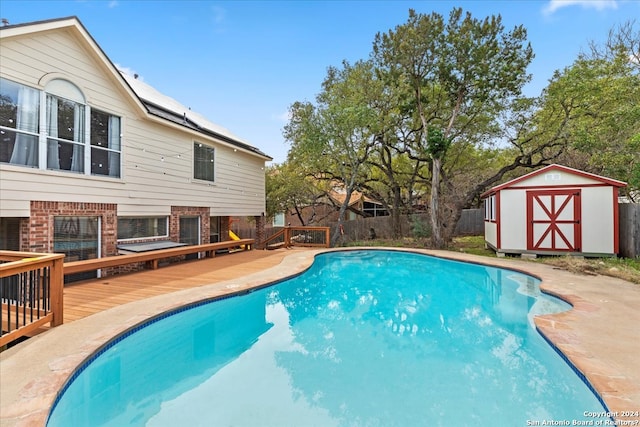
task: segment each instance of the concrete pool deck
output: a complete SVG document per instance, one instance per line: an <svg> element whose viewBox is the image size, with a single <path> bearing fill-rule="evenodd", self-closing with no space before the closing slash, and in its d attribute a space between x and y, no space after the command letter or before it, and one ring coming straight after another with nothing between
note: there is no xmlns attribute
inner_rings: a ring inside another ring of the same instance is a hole
<svg viewBox="0 0 640 427"><path fill-rule="evenodd" d="M490 258L446 251L410 250L415 252L452 259L514 269L539 277L542 281L541 288L570 302L574 306L570 311L537 317L535 321L539 329L589 381L618 421L637 421L640 408L640 286L617 279L603 276L578 275L547 265L518 259ZM157 296L122 305L52 329L0 353L0 426L7 427L44 426L50 409L59 391L73 372L106 342L147 319L169 310L193 303L275 282L303 271L311 265L315 255L327 250L290 250L280 263L264 270L225 281ZM594 423L605 418L593 416ZM357 250L366 248L348 248Z"/></svg>

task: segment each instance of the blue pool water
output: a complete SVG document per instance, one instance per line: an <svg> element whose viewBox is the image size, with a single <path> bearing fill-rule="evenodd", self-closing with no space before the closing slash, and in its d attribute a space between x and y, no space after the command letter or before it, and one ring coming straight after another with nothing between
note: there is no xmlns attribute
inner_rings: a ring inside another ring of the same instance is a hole
<svg viewBox="0 0 640 427"><path fill-rule="evenodd" d="M318 256L310 269L298 277L246 294L200 305L163 317L114 342L81 369L56 403L47 426L400 426L523 426L545 421L583 420L585 412L606 411L592 391L536 331L531 320L535 314L567 310L569 305L540 293L537 280L517 272L396 251L362 250L326 253Z"/></svg>

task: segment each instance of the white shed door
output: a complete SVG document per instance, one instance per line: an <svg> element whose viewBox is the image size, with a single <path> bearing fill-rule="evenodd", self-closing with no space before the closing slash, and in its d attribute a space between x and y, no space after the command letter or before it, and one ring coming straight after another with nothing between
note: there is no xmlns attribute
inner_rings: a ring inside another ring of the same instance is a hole
<svg viewBox="0 0 640 427"><path fill-rule="evenodd" d="M538 251L550 251L581 252L581 204L580 200L581 193L579 189L571 190L544 190L527 192L527 250Z"/></svg>

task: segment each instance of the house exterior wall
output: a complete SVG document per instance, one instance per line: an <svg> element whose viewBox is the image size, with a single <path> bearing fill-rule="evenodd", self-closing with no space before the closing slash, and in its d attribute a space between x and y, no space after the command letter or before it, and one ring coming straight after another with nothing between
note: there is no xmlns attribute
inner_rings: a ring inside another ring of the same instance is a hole
<svg viewBox="0 0 640 427"><path fill-rule="evenodd" d="M121 118L121 177L99 176L0 163L0 218L21 218L21 250L48 251L52 249L54 215L98 215L102 217L102 256L117 253L117 216L164 216L170 219L169 237L175 241L179 235L178 221L181 215L196 215L201 217L201 242L209 242L209 217L260 216L265 212L265 182L264 167L268 157L233 144L226 140L187 128L149 114L143 104L80 24L36 23L33 31L12 32L3 29L0 33L0 77L42 91L51 80L62 79L74 84L82 93L89 107ZM215 182L193 179L194 145L201 143L215 149ZM40 129L40 145L46 144L45 129Z"/></svg>
<svg viewBox="0 0 640 427"><path fill-rule="evenodd" d="M37 252L42 253L53 252L54 232L54 220L56 216L93 216L100 217L101 237L101 242L100 250L103 256L116 255L117 236L116 229L117 224L116 215L116 206L112 204L99 203L56 202L48 201L31 201L31 214L26 239L26 250L30 252Z"/></svg>
<svg viewBox="0 0 640 427"><path fill-rule="evenodd" d="M199 244L208 243L209 241L209 228L210 217L208 208L198 207L172 207L169 221L170 239L171 241L180 242L180 218L184 216L189 217L198 217L200 228Z"/></svg>
<svg viewBox="0 0 640 427"><path fill-rule="evenodd" d="M255 216L265 211L264 171L265 159L198 133L175 127L145 115L122 88L122 84L108 75L103 66L70 31L54 31L2 41L2 77L38 89L44 89L44 83L52 78L64 78L80 88L90 106L122 118L122 171L120 179L22 167L6 164L0 164L2 201L0 215L8 217L29 217L29 201L34 200L117 203L119 215L167 215L172 206L206 206L214 216L231 215ZM193 144L199 142L215 147L216 182L212 183L193 180Z"/></svg>

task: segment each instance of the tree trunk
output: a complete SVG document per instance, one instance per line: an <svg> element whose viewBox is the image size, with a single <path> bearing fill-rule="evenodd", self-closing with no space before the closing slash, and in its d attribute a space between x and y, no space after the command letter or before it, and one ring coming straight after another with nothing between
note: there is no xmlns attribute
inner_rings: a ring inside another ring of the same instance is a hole
<svg viewBox="0 0 640 427"><path fill-rule="evenodd" d="M344 245L343 225L345 214L353 191L350 186L346 191L344 203L340 207L338 219L338 226L331 238L331 247L335 247L339 240L341 245Z"/></svg>
<svg viewBox="0 0 640 427"><path fill-rule="evenodd" d="M434 248L439 249L444 248L444 242L441 231L441 221L439 213L440 180L440 166L441 160L438 158L434 158L432 168L432 179L430 203L430 214L432 233L432 241Z"/></svg>
<svg viewBox="0 0 640 427"><path fill-rule="evenodd" d="M392 238L397 239L402 238L401 215L401 190L398 185L394 185L393 189L394 197L393 208L391 212L392 220Z"/></svg>

